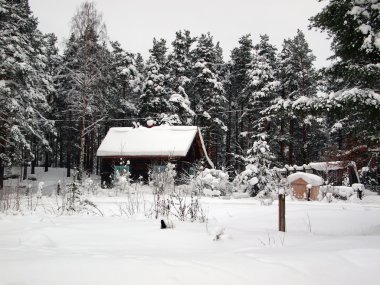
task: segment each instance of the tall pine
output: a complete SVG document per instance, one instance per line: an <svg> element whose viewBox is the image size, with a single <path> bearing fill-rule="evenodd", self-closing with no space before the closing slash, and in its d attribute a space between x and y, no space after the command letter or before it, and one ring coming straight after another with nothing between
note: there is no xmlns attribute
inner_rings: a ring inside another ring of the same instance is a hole
<svg viewBox="0 0 380 285"><path fill-rule="evenodd" d="M380 99L379 95L380 85L380 0L330 0L320 13L311 18L311 27L319 29L328 33L332 40L331 48L334 53L334 63L329 67L324 69L324 74L326 79L325 94L321 94L319 102L317 106L318 110L328 115L331 130L337 133L335 142L339 145L340 151L347 151L360 144L372 146L378 145L380 141Z"/></svg>
<svg viewBox="0 0 380 285"><path fill-rule="evenodd" d="M160 123L178 124L178 117L171 116L170 111L170 102L169 104L170 89L168 85L167 51L166 40L162 39L158 40L154 38L153 42L153 46L150 50L150 56L146 65L146 76L144 81L142 94L140 97L140 117L147 119L151 118Z"/></svg>
<svg viewBox="0 0 380 285"><path fill-rule="evenodd" d="M46 96L54 89L51 78L45 72L48 62L43 50L43 36L37 28L37 21L32 14L27 0L0 0L0 113L0 189L3 185L4 167L16 164L25 163L33 159L31 140L42 145L46 150L50 149L46 138L46 134L53 131L53 125L46 117L49 107Z"/></svg>
<svg viewBox="0 0 380 285"><path fill-rule="evenodd" d="M191 36L189 31L185 30L176 32L175 40L172 42L173 50L168 57L169 78L168 82L170 89L170 97L169 101L171 106L171 113L178 116L178 123L185 125L192 125L195 114L191 108L188 93L191 87L191 67L192 63L190 50L191 46L196 39Z"/></svg>
<svg viewBox="0 0 380 285"><path fill-rule="evenodd" d="M194 63L192 68L193 76L193 83L191 101L192 107L197 114L197 123L202 129L206 143L207 151L214 162L218 166L218 148L223 138L227 128L223 119L226 103L225 92L220 78L218 72L218 66L220 63L220 57L213 41L213 37L209 34L202 34L198 40L197 45L192 54Z"/></svg>

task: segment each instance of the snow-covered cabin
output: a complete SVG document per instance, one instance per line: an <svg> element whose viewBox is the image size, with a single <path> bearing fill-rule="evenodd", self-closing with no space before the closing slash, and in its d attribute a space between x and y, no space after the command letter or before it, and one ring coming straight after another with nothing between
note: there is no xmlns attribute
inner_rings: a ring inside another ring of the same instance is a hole
<svg viewBox="0 0 380 285"><path fill-rule="evenodd" d="M110 128L106 136L97 150L97 156L101 158L101 173L102 181L109 182L114 169L120 170L119 168L125 169L130 172L133 178L137 178L141 176L146 179L148 176L149 167L156 166L158 167L166 162L171 161L175 163L178 172L185 171L191 171L194 163L204 158L208 164L208 168L214 165L208 157L200 130L195 126L171 126L163 125L149 128L143 127L134 128L130 127L118 127Z"/></svg>
<svg viewBox="0 0 380 285"><path fill-rule="evenodd" d="M288 176L287 179L288 184L291 186L293 196L299 199L306 199L310 198L310 200L318 200L319 191L319 187L323 184L324 181L322 177L309 173L301 172L297 172Z"/></svg>

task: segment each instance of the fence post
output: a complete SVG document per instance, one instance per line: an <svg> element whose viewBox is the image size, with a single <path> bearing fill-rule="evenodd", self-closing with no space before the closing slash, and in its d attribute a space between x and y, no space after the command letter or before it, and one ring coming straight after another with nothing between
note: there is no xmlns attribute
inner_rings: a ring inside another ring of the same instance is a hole
<svg viewBox="0 0 380 285"><path fill-rule="evenodd" d="M279 231L285 232L285 193L281 193L280 191L278 198L279 202Z"/></svg>

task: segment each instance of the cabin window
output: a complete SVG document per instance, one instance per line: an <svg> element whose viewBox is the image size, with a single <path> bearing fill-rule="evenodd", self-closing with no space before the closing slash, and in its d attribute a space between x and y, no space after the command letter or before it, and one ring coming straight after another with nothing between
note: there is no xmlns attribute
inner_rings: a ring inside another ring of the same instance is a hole
<svg viewBox="0 0 380 285"><path fill-rule="evenodd" d="M166 165L160 165L157 164L153 165L153 172L158 173L162 173L166 171Z"/></svg>
<svg viewBox="0 0 380 285"><path fill-rule="evenodd" d="M128 174L126 173L130 172L130 165L125 165L121 166L114 166L114 171L116 175L116 171L121 175Z"/></svg>
<svg viewBox="0 0 380 285"><path fill-rule="evenodd" d="M189 175L193 175L193 177L196 173L196 168L192 166L188 168L188 173Z"/></svg>

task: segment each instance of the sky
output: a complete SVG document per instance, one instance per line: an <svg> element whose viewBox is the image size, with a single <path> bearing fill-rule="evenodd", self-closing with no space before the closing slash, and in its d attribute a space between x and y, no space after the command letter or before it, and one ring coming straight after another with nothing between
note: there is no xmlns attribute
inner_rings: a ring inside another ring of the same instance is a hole
<svg viewBox="0 0 380 285"><path fill-rule="evenodd" d="M330 43L325 33L308 29L309 23L308 19L319 12L327 2L314 0L95 0L97 9L102 13L107 28L109 40L119 41L124 49L133 52L140 52L146 59L149 55L149 51L154 37L167 39L168 44L174 40L175 32L181 29L188 29L194 37L204 33L210 32L214 37L215 42L219 41L224 51L224 57L228 61L231 50L238 45L238 41L241 36L250 33L254 43L258 43L260 34L268 34L271 42L280 49L284 39L295 37L298 28L303 31L316 58L315 67L322 67L328 65L327 58L332 55L330 48ZM63 50L65 40L69 37L70 29L70 21L83 0L28 0L34 15L38 17L40 30L46 33L53 32L58 36L59 46Z"/></svg>

